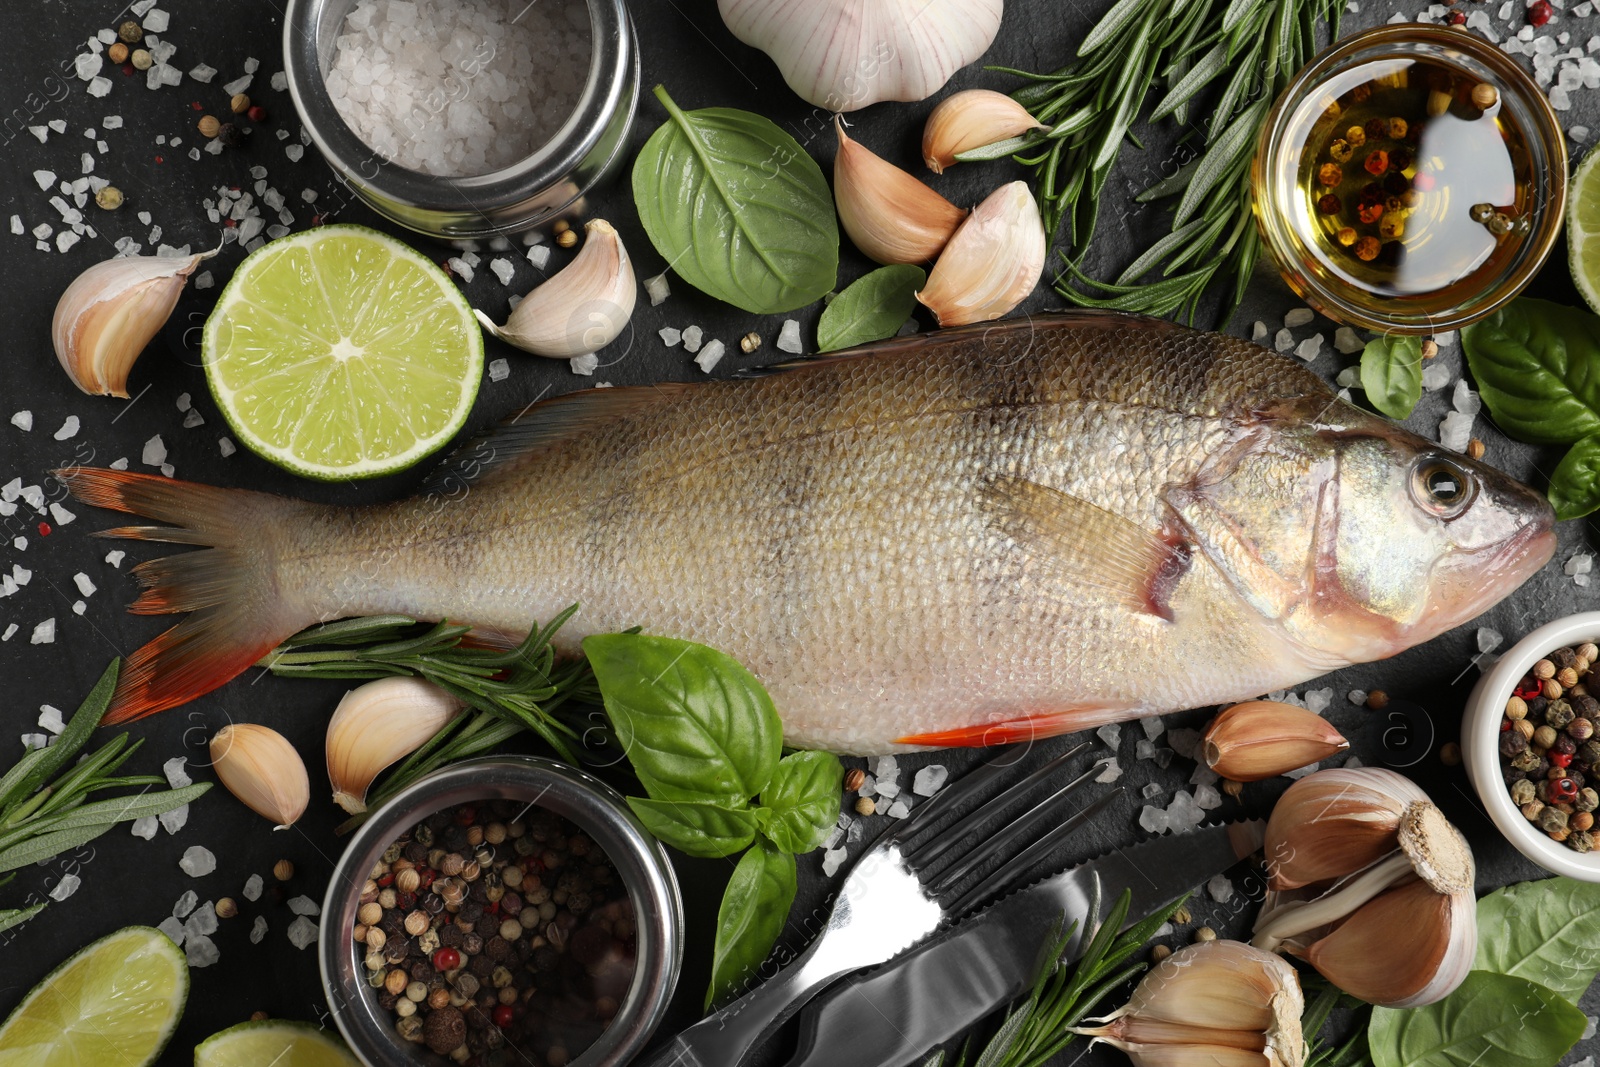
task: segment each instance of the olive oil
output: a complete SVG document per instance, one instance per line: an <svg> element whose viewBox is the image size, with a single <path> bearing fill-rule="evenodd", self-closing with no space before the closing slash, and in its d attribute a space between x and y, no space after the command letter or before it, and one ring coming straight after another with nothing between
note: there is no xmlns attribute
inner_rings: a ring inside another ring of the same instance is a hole
<svg viewBox="0 0 1600 1067"><path fill-rule="evenodd" d="M1431 59L1398 57L1372 60L1343 70L1318 88L1325 110L1283 158L1299 160L1295 185L1302 202L1291 206L1307 250L1323 267L1378 303L1391 299L1472 290L1503 271L1531 232L1533 184L1525 133L1507 112L1498 86Z"/></svg>

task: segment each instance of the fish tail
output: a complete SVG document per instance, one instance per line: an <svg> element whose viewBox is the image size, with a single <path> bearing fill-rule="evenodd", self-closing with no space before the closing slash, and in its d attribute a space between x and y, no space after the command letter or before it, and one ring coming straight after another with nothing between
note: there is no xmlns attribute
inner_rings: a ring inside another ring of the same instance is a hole
<svg viewBox="0 0 1600 1067"><path fill-rule="evenodd" d="M222 489L158 476L104 469L73 468L54 472L75 497L90 505L135 514L167 524L162 526L124 526L100 532L102 536L205 546L201 550L149 560L132 569L144 590L128 610L137 614L189 613L187 617L133 653L122 670L104 724L126 723L193 700L240 674L288 636L316 620L285 602L276 583L274 545L287 522L309 506L259 492Z"/></svg>

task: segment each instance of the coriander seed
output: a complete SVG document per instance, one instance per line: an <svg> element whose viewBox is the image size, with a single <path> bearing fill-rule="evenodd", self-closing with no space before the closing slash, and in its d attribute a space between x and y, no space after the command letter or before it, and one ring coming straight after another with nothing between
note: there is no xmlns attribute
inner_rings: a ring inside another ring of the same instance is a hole
<svg viewBox="0 0 1600 1067"><path fill-rule="evenodd" d="M130 56L130 51L127 45L119 40L111 45L107 51L108 59L114 64L120 65L126 62Z"/></svg>
<svg viewBox="0 0 1600 1067"><path fill-rule="evenodd" d="M235 114L243 114L247 112L250 107L250 98L244 93L234 94L230 101L230 110Z"/></svg>
<svg viewBox="0 0 1600 1067"><path fill-rule="evenodd" d="M1482 459L1486 451L1486 445L1481 439L1471 438L1468 443L1467 452L1469 458L1476 460Z"/></svg>
<svg viewBox="0 0 1600 1067"><path fill-rule="evenodd" d="M1194 932L1193 939L1195 943L1211 942L1217 940L1218 935L1210 926L1201 926Z"/></svg>
<svg viewBox="0 0 1600 1067"><path fill-rule="evenodd" d="M876 813L876 804L872 797L859 797L855 805L855 809L858 814L864 816L870 816Z"/></svg>
<svg viewBox="0 0 1600 1067"><path fill-rule="evenodd" d="M217 118L211 115L206 115L197 121L197 130L208 139L217 137L221 129L221 123Z"/></svg>
<svg viewBox="0 0 1600 1067"><path fill-rule="evenodd" d="M1186 905L1180 905L1174 912L1171 917L1172 922L1182 925L1191 922L1193 917L1191 912Z"/></svg>
<svg viewBox="0 0 1600 1067"><path fill-rule="evenodd" d="M1153 946L1150 952L1150 958L1153 963L1159 963L1171 956L1172 950L1166 945L1158 944Z"/></svg>
<svg viewBox="0 0 1600 1067"><path fill-rule="evenodd" d="M124 198L121 190L112 185L105 185L95 195L95 201L98 207L108 211L117 209L123 204Z"/></svg>
<svg viewBox="0 0 1600 1067"><path fill-rule="evenodd" d="M272 872L275 878L281 882L286 882L293 878L295 871L294 865L289 859L280 859L274 866Z"/></svg>
<svg viewBox="0 0 1600 1067"><path fill-rule="evenodd" d="M227 919L235 917L238 913L237 903L230 897L223 897L214 904L214 911L218 918Z"/></svg>
<svg viewBox="0 0 1600 1067"><path fill-rule="evenodd" d="M568 229L560 232L557 237L556 242L558 246L564 249L569 249L575 247L578 242L578 236L576 230Z"/></svg>
<svg viewBox="0 0 1600 1067"><path fill-rule="evenodd" d="M857 792L865 782L865 772L859 768L852 768L844 776L843 785L845 792Z"/></svg>
<svg viewBox="0 0 1600 1067"><path fill-rule="evenodd" d="M384 978L384 990L396 996L401 995L406 989L409 983L409 977L406 972L397 967L387 972Z"/></svg>
<svg viewBox="0 0 1600 1067"><path fill-rule="evenodd" d="M252 1013L250 1017L250 1021L255 1022L265 1021L270 1018L267 1012L258 1010Z"/></svg>
<svg viewBox="0 0 1600 1067"><path fill-rule="evenodd" d="M135 49L130 56L130 62L136 70L148 70L153 64L153 58L150 52L144 49Z"/></svg>
<svg viewBox="0 0 1600 1067"><path fill-rule="evenodd" d="M1431 337L1421 342L1421 355L1423 359L1431 359L1436 357L1439 351L1438 344Z"/></svg>
<svg viewBox="0 0 1600 1067"><path fill-rule="evenodd" d="M748 333L741 338L740 345L741 351L745 354L752 354L760 348L762 343L760 335L753 331Z"/></svg>
<svg viewBox="0 0 1600 1067"><path fill-rule="evenodd" d="M1244 783L1242 781L1230 779L1224 779L1221 785L1221 791L1225 794L1236 799L1242 795Z"/></svg>

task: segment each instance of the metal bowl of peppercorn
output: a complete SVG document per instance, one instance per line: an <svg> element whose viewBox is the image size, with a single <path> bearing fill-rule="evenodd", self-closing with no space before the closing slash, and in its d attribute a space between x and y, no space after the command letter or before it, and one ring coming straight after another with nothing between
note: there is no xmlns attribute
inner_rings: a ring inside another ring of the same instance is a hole
<svg viewBox="0 0 1600 1067"><path fill-rule="evenodd" d="M1600 679L1600 662L1600 612L1586 612L1560 618L1531 632L1502 656L1480 679L1468 700L1461 725L1461 745L1468 774L1491 819L1509 842L1532 861L1551 872L1585 881L1600 882L1600 827L1595 827L1600 785L1600 703L1588 693L1589 679Z"/></svg>
<svg viewBox="0 0 1600 1067"><path fill-rule="evenodd" d="M548 1067L610 1067L626 1063L642 1049L663 1016L676 984L682 953L682 908L677 883L664 851L614 790L581 769L539 757L501 756L456 763L419 782L370 815L351 840L335 870L324 901L319 947L322 980L338 1029L367 1067L497 1063L505 1059Z"/></svg>

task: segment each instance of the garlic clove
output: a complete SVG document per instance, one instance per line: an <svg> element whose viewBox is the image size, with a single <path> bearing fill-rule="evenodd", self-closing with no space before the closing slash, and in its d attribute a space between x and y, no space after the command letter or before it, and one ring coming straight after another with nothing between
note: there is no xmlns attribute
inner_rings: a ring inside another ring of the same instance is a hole
<svg viewBox="0 0 1600 1067"><path fill-rule="evenodd" d="M1364 904L1306 952L1307 961L1342 990L1368 1002L1394 1008L1407 1008L1435 1002L1456 989L1470 971L1477 944L1475 901L1470 887L1460 893L1440 894L1420 879L1395 887Z"/></svg>
<svg viewBox="0 0 1600 1067"><path fill-rule="evenodd" d="M1007 314L1031 294L1042 272L1046 251L1046 238L1038 207L1025 182L1017 181L997 189L974 210L947 243L917 299L932 310L941 327L993 320Z"/></svg>
<svg viewBox="0 0 1600 1067"><path fill-rule="evenodd" d="M1245 782L1263 780L1319 761L1349 748L1349 743L1333 726L1320 716L1308 710L1272 701L1248 701L1228 707L1207 727L1202 748L1205 763L1222 777Z"/></svg>
<svg viewBox="0 0 1600 1067"><path fill-rule="evenodd" d="M1172 1045L1124 1043L1110 1042L1126 1053L1134 1067L1283 1067L1284 1061L1272 1058L1262 1052L1209 1045Z"/></svg>
<svg viewBox="0 0 1600 1067"><path fill-rule="evenodd" d="M977 60L988 49L1000 27L1004 0L719 0L719 10L730 31L743 42L769 54L788 84L801 98L829 112L853 111L883 100L920 101L938 91L955 71Z"/></svg>
<svg viewBox="0 0 1600 1067"><path fill-rule="evenodd" d="M930 114L926 123L922 143L924 163L937 175L956 163L957 154L1044 127L1027 109L1005 94L984 88L955 93L938 104Z"/></svg>
<svg viewBox="0 0 1600 1067"><path fill-rule="evenodd" d="M1277 803L1268 822L1264 847L1271 888L1281 890L1328 882L1360 870L1396 850L1400 820L1412 803L1428 801L1427 795L1405 778L1387 769L1362 767L1321 770L1294 782Z"/></svg>
<svg viewBox="0 0 1600 1067"><path fill-rule="evenodd" d="M883 159L847 136L841 120L836 119L838 150L834 165L834 196L842 227L855 245L870 258L881 264L920 264L936 258L968 214L911 175Z"/></svg>
<svg viewBox="0 0 1600 1067"><path fill-rule="evenodd" d="M334 789L333 800L348 813L358 814L366 811L365 798L372 781L385 768L419 748L460 713L466 705L433 683L414 676L383 678L347 691L329 722L325 744L328 777Z"/></svg>
<svg viewBox="0 0 1600 1067"><path fill-rule="evenodd" d="M225 726L212 737L209 748L214 769L225 788L249 808L273 822L278 829L287 828L300 818L309 803L309 781L305 766L296 750L282 735L269 728L255 724L241 723Z"/></svg>
<svg viewBox="0 0 1600 1067"><path fill-rule="evenodd" d="M131 256L108 259L87 269L73 281L59 299L52 321L52 338L57 359L79 390L91 395L129 396L125 385L134 362L167 321L191 273L215 251L183 257Z"/></svg>
<svg viewBox="0 0 1600 1067"><path fill-rule="evenodd" d="M587 235L582 249L572 262L524 298L501 327L481 311L474 311L482 326L495 337L532 354L552 358L570 358L595 352L615 339L628 324L636 303L637 285L631 261L615 229L603 219L593 219L584 226Z"/></svg>

